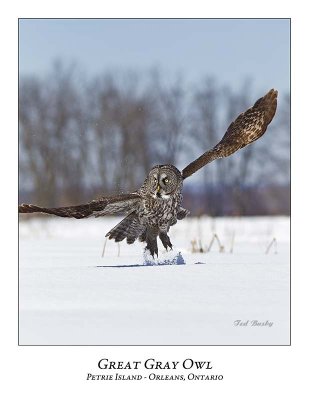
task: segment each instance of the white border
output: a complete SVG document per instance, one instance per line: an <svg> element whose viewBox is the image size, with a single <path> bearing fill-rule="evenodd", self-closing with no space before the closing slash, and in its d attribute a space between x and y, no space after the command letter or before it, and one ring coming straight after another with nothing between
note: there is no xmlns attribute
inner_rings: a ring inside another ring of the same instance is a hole
<svg viewBox="0 0 309 400"><path fill-rule="evenodd" d="M180 398L209 397L213 399L223 399L227 396L240 399L287 398L302 392L301 386L305 384L304 349L308 349L307 312L308 260L305 253L308 236L306 222L308 198L304 193L308 186L307 170L308 128L306 118L308 75L309 69L305 38L308 24L306 10L276 2L260 1L249 5L247 1L233 1L221 2L211 6L205 2L130 1L126 2L78 1L73 2L55 1L51 3L28 0L24 2L6 3L6 11L1 13L1 89L2 116L1 195L2 214L1 233L1 247L4 254L1 258L1 305L4 310L1 323L2 384L0 390L9 393L9 399L19 395L33 399L72 398L76 399L101 398L109 394L114 398L122 397L135 399L147 397L153 398L160 395L164 398L171 396ZM292 17L292 158L293 162L292 175L293 200L292 217L292 291L293 295L292 310L292 347L103 347L17 347L17 227L16 215L17 197L17 116L16 112L17 98L17 17ZM212 360L216 370L225 375L222 382L124 382L118 383L86 382L85 374L96 366L98 359L105 356L116 359L144 359L148 357L179 360L189 357L201 360Z"/></svg>

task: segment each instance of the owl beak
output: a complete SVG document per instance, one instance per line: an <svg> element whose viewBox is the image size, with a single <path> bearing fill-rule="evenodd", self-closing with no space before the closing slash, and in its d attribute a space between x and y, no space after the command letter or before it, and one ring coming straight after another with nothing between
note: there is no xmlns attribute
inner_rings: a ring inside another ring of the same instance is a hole
<svg viewBox="0 0 309 400"><path fill-rule="evenodd" d="M161 188L159 184L156 189L156 195L157 197L161 197L161 196L160 192Z"/></svg>

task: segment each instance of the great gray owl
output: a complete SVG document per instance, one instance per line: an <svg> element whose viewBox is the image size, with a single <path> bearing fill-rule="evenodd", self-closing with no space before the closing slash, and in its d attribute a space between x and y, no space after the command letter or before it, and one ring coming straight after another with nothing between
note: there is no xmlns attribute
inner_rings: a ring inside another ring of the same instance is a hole
<svg viewBox="0 0 309 400"><path fill-rule="evenodd" d="M157 239L158 235L165 249L172 248L168 232L171 226L188 215L189 211L181 207L183 180L190 176L204 166L215 159L229 156L262 136L275 115L277 104L277 91L271 89L265 96L256 101L254 105L246 111L238 116L235 121L231 123L222 139L217 145L184 168L181 173L174 165L157 165L152 168L140 189L131 193L108 197L104 196L86 204L67 207L53 208L46 208L30 204L23 204L19 206L19 213L31 213L38 212L52 214L62 217L85 218L91 216L100 217L108 214L123 213L129 214L122 221L105 235L119 243L126 238L128 244L132 244L137 239L146 243L146 248L150 251L151 255L158 254Z"/></svg>

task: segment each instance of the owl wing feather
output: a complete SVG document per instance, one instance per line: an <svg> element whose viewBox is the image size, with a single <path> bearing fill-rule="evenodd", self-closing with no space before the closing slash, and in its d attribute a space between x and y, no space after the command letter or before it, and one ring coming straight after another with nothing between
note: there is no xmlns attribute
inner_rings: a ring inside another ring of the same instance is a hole
<svg viewBox="0 0 309 400"><path fill-rule="evenodd" d="M85 204L73 206L54 208L47 208L29 204L23 204L19 205L19 213L33 213L37 212L50 214L59 216L79 219L94 216L96 217L108 214L115 214L115 213L132 211L136 208L142 197L137 193L129 193L127 194L122 194L114 196L105 196Z"/></svg>
<svg viewBox="0 0 309 400"><path fill-rule="evenodd" d="M277 106L277 98L278 92L272 88L265 96L257 100L253 106L243 113L238 116L235 121L231 123L222 139L215 147L201 155L201 156L184 168L182 172L183 179L187 178L204 166L216 159L230 156L230 155L261 137L265 132L268 126L272 120L275 114Z"/></svg>

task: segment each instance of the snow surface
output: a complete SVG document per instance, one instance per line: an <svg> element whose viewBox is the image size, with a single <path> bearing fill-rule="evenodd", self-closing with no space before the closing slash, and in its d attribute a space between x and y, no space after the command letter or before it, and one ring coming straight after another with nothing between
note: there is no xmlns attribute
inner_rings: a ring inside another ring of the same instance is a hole
<svg viewBox="0 0 309 400"><path fill-rule="evenodd" d="M290 320L289 311L290 300L289 231L289 217L217 218L187 218L171 228L170 235L175 250L168 254L159 243L159 259L146 265L142 243L128 245L123 241L119 245L111 241L105 242L105 234L121 219L114 217L80 220L34 217L20 220L19 313L20 345L217 345L250 344L289 345ZM208 248L215 232L222 245L221 252L216 240L213 244L210 251L205 253L192 252L192 240ZM248 321L247 326L235 326L236 320ZM268 324L264 326L250 326L253 320ZM276 242L265 252L275 237Z"/></svg>
<svg viewBox="0 0 309 400"><path fill-rule="evenodd" d="M147 266L174 265L181 265L185 264L185 261L181 253L182 252L168 251L164 252L159 256L161 257L152 257L148 249L143 252L144 256L144 259L143 266Z"/></svg>

